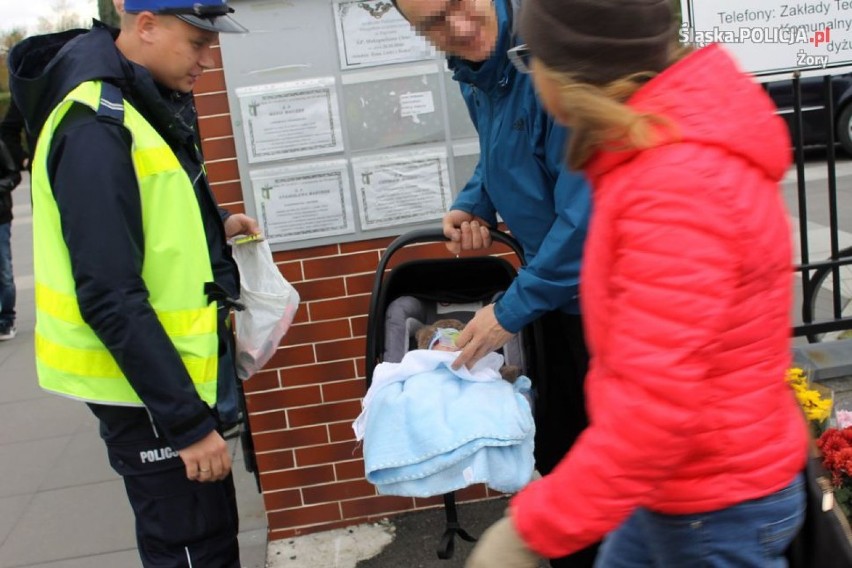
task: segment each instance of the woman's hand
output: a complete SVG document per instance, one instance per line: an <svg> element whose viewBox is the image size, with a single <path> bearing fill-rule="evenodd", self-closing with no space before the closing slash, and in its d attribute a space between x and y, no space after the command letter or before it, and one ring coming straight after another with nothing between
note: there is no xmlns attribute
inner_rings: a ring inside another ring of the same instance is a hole
<svg viewBox="0 0 852 568"><path fill-rule="evenodd" d="M510 517L506 516L489 527L479 539L472 552L466 561L465 568L535 568L539 566L540 558L526 546L512 524Z"/></svg>

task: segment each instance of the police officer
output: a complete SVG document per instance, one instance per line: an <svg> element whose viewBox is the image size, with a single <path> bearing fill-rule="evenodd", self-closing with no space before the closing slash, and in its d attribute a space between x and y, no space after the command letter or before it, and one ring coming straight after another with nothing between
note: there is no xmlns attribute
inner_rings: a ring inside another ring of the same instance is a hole
<svg viewBox="0 0 852 568"><path fill-rule="evenodd" d="M96 22L91 31L77 30L29 38L14 48L9 56L13 95L31 134L39 136L32 164L34 255L37 317L35 335L36 359L40 385L47 390L86 402L98 418L112 468L122 475L136 519L139 552L145 567L239 567L237 514L229 450L220 432L224 423L235 421L234 378L228 323L229 308L239 291L237 271L225 239L259 232L256 221L242 214L230 215L217 207L206 176L191 92L202 72L214 64L212 48L220 32L245 32L230 16L226 0L126 0L119 32Z"/></svg>

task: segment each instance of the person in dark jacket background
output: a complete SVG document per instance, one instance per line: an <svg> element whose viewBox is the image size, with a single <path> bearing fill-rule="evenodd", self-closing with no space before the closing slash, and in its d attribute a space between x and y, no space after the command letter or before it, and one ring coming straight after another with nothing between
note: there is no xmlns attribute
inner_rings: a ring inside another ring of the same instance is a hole
<svg viewBox="0 0 852 568"><path fill-rule="evenodd" d="M21 177L18 164L4 142L0 138L0 342L12 339L16 336L15 319L16 288L13 275L11 241L11 227L13 216L13 203L11 193L20 183Z"/></svg>
<svg viewBox="0 0 852 568"><path fill-rule="evenodd" d="M555 123L538 102L530 78L515 71L507 52L522 43L516 32L515 19L521 0L395 0L395 4L414 29L445 53L479 136L480 160L470 181L463 187L442 222L450 253L485 248L490 245L489 227L497 227L498 214L523 247L525 262L513 284L496 302L479 310L456 341L463 351L453 366L472 365L487 353L500 347L525 326L539 319L542 326L544 367L533 377L537 395L535 403L536 433L535 445L536 469L543 474L551 472L587 424L583 387L588 361L578 301L579 272L590 210L589 190L584 176L565 167L563 157L569 131ZM553 567L591 566L595 552L595 546L573 557L550 561Z"/></svg>
<svg viewBox="0 0 852 568"><path fill-rule="evenodd" d="M12 99L5 115L0 123L0 138L6 146L18 170L22 170L29 169L29 163L30 155L28 149L30 145L25 148L23 137L25 134L25 121L20 111Z"/></svg>
<svg viewBox="0 0 852 568"><path fill-rule="evenodd" d="M138 549L144 566L239 567L238 522L229 449L220 432L233 420L235 379L228 315L239 290L238 275L226 239L259 233L257 222L243 214L228 214L217 207L206 176L191 91L202 72L214 64L212 48L220 32L246 31L227 15L232 11L222 0L126 0L120 33L96 21L94 28L28 38L13 48L9 56L12 94L25 119L29 134L39 137L32 163L34 258L36 289L36 359L40 385L47 390L86 402L99 420L111 465L122 476L136 519Z"/></svg>

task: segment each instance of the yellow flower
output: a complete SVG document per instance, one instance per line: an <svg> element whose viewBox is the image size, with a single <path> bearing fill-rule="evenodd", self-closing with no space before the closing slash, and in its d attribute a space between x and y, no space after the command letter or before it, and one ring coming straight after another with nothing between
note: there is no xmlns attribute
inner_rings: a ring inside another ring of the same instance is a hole
<svg viewBox="0 0 852 568"><path fill-rule="evenodd" d="M786 379L794 391L796 397L808 420L819 423L827 420L830 416L833 402L829 390L824 387L810 388L807 381L807 377L803 370L799 368L792 368L787 371ZM826 392L826 396L822 395Z"/></svg>

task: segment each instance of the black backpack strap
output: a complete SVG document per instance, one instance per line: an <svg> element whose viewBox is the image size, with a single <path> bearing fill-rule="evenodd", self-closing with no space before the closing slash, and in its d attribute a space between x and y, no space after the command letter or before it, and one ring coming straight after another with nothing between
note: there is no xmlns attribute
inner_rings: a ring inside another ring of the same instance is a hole
<svg viewBox="0 0 852 568"><path fill-rule="evenodd" d="M102 85L100 103L97 112L98 119L119 124L124 124L124 104L122 92L118 86L103 80Z"/></svg>
<svg viewBox="0 0 852 568"><path fill-rule="evenodd" d="M458 521L456 504L455 499L455 494L452 492L443 495L447 521L445 531L442 536L437 551L439 559L446 560L452 558L454 553L455 539L456 535L468 542L476 542L477 540L461 527Z"/></svg>

